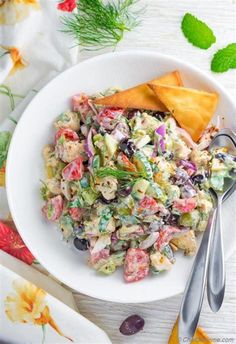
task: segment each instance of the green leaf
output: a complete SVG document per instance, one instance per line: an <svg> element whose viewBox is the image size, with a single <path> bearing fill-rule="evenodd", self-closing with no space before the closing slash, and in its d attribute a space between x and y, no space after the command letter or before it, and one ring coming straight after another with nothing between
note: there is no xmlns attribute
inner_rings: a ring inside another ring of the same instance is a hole
<svg viewBox="0 0 236 344"><path fill-rule="evenodd" d="M188 41L193 44L193 45L202 49L208 49L212 44L216 42L216 38L212 30L205 23L201 21L190 13L186 13L183 18L181 27L184 34Z"/></svg>
<svg viewBox="0 0 236 344"><path fill-rule="evenodd" d="M7 157L8 150L11 138L11 133L7 131L2 131L4 132L0 132L0 168L2 167Z"/></svg>
<svg viewBox="0 0 236 344"><path fill-rule="evenodd" d="M219 50L215 53L211 62L211 70L215 72L221 73L226 71L230 69L231 68L236 68L236 43L231 43L233 44L230 44L224 48Z"/></svg>
<svg viewBox="0 0 236 344"><path fill-rule="evenodd" d="M135 172L125 171L111 168L107 167L103 167L96 171L96 176L103 178L108 176L112 176L118 179L123 179L133 177L137 177L141 174L137 172Z"/></svg>

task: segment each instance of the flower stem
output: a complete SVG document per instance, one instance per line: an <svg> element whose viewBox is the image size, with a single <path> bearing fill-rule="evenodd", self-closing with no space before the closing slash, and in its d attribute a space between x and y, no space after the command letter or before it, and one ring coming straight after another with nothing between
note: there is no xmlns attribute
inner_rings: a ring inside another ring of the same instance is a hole
<svg viewBox="0 0 236 344"><path fill-rule="evenodd" d="M43 334L42 343L43 344L45 343L46 335L46 325L44 324L42 324L42 330Z"/></svg>

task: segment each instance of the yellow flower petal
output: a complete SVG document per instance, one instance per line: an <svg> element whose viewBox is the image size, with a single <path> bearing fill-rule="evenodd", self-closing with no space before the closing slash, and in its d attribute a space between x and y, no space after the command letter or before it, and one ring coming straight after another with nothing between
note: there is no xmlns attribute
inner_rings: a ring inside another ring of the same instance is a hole
<svg viewBox="0 0 236 344"><path fill-rule="evenodd" d="M15 292L8 295L4 301L5 307L5 312L8 318L13 322L29 323L41 326L44 325L49 324L59 335L64 337L71 341L73 341L72 339L64 335L57 325L53 319L50 314L50 310L46 303L45 296L46 298L46 292L40 288L37 287L33 284L23 279L18 279L13 282L13 287Z"/></svg>
<svg viewBox="0 0 236 344"><path fill-rule="evenodd" d="M13 66L10 72L10 75L14 74L17 70L24 68L27 66L26 62L25 62L20 53L18 49L14 47L10 48L9 49L10 55L12 59L13 63Z"/></svg>
<svg viewBox="0 0 236 344"><path fill-rule="evenodd" d="M14 47L11 47L0 45L1 48L5 50L6 50L7 53L9 53L12 60L13 65L11 69L9 74L11 75L15 73L18 70L26 67L27 65L26 61L23 58L18 48Z"/></svg>
<svg viewBox="0 0 236 344"><path fill-rule="evenodd" d="M23 20L28 17L32 9L33 10L37 10L40 8L38 0L8 0L1 3L0 1L0 25L14 25L14 24Z"/></svg>
<svg viewBox="0 0 236 344"><path fill-rule="evenodd" d="M46 306L45 296L46 296L45 291L37 287L31 283L22 279L18 279L13 282L13 288L15 289L15 293L9 294L5 300L5 311L8 317L12 321L16 321L30 323L35 323L35 319L36 320L41 317L41 314Z"/></svg>

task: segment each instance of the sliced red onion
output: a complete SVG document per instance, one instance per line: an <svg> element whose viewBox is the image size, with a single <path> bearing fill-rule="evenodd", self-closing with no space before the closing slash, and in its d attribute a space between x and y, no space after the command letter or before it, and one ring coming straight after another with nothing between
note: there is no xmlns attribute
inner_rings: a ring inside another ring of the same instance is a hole
<svg viewBox="0 0 236 344"><path fill-rule="evenodd" d="M158 152L158 148L160 147L162 152L166 151L165 150L165 145L164 138L166 134L166 129L165 124L163 124L156 128L155 132L154 145L154 150L152 156L156 156Z"/></svg>
<svg viewBox="0 0 236 344"><path fill-rule="evenodd" d="M144 249L146 249L152 246L156 241L159 236L159 232L152 232L145 240L140 243L139 248Z"/></svg>
<svg viewBox="0 0 236 344"><path fill-rule="evenodd" d="M88 127L84 124L83 124L80 129L82 134L86 137L88 136Z"/></svg>
<svg viewBox="0 0 236 344"><path fill-rule="evenodd" d="M92 127L89 131L88 135L86 139L84 147L87 154L89 158L95 155L95 150L92 139L93 131Z"/></svg>
<svg viewBox="0 0 236 344"><path fill-rule="evenodd" d="M180 159L180 166L181 166L187 171L189 175L191 175L197 171L197 167L195 163L191 161L182 159L181 161Z"/></svg>
<svg viewBox="0 0 236 344"><path fill-rule="evenodd" d="M111 133L111 137L112 136L119 142L125 139L130 137L130 131L129 126L124 122L120 122L122 123L118 123L115 128Z"/></svg>

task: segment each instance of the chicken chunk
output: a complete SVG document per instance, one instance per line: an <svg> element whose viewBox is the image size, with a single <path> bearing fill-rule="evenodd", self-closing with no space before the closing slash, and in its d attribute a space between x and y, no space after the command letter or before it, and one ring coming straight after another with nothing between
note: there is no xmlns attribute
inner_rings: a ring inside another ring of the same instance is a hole
<svg viewBox="0 0 236 344"><path fill-rule="evenodd" d="M171 242L172 243L177 247L180 249L184 250L184 254L187 255L191 256L195 254L197 249L197 247L195 235L193 230L190 230L190 231L186 233L182 236L172 239Z"/></svg>
<svg viewBox="0 0 236 344"><path fill-rule="evenodd" d="M62 160L64 162L68 162L68 163L72 161L78 157L83 154L84 150L84 144L78 141L66 141L62 144L60 144L60 143L56 145L56 156Z"/></svg>
<svg viewBox="0 0 236 344"><path fill-rule="evenodd" d="M118 182L116 178L109 176L110 177L105 177L97 181L96 186L95 186L97 190L101 192L103 196L106 200L111 200L115 198L117 189Z"/></svg>
<svg viewBox="0 0 236 344"><path fill-rule="evenodd" d="M172 264L168 258L164 255L157 251L157 252L154 253L150 255L151 262L151 266L157 271L161 271L170 270L172 268Z"/></svg>
<svg viewBox="0 0 236 344"><path fill-rule="evenodd" d="M58 117L54 124L57 129L64 128L73 129L71 130L78 131L80 128L80 122L78 114L75 112L69 111L67 111Z"/></svg>

